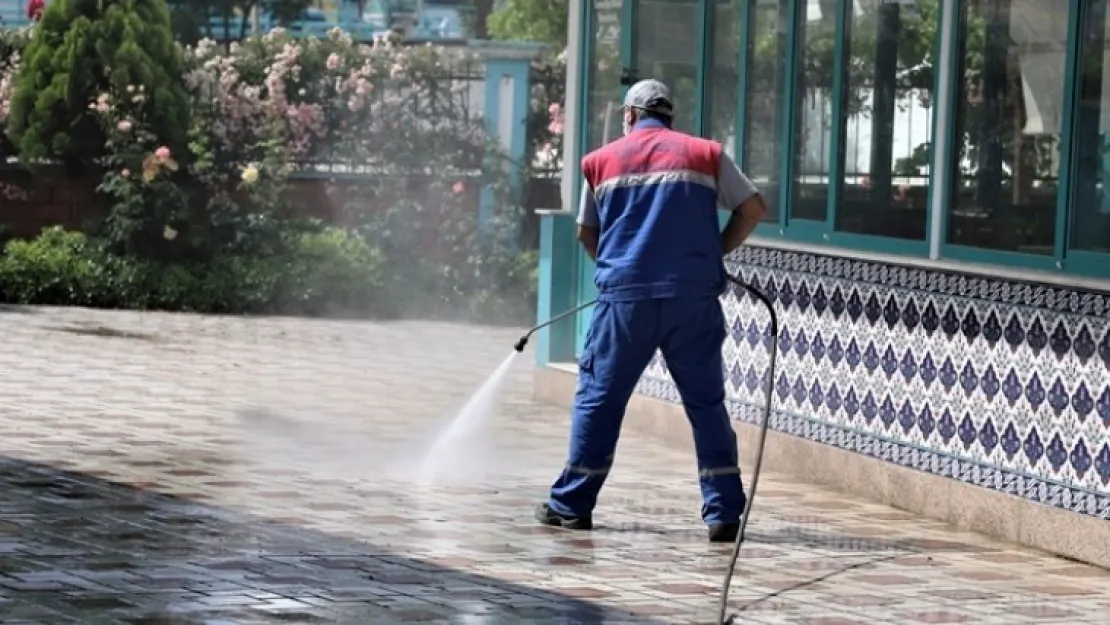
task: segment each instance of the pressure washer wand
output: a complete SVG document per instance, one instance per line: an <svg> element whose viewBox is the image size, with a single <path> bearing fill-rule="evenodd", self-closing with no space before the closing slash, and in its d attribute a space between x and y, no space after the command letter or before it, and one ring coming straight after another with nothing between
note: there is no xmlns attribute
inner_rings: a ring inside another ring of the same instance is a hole
<svg viewBox="0 0 1110 625"><path fill-rule="evenodd" d="M597 299L594 299L550 318L546 321L535 326L530 329L522 336L518 340L514 345L515 352L523 352L531 336L538 331L553 324L558 321L580 311L597 303Z"/></svg>

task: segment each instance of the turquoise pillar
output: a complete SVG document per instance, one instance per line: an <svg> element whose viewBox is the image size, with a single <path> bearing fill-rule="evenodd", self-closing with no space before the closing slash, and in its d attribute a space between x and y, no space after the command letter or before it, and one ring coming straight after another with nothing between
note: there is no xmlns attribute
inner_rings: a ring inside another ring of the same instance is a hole
<svg viewBox="0 0 1110 625"><path fill-rule="evenodd" d="M576 284L576 305L581 305L597 297L597 290L594 280L596 266L593 260L588 257L584 250L579 247L574 254L577 261ZM585 309L577 315L575 338L576 353L580 353L583 346L592 315L592 309Z"/></svg>
<svg viewBox="0 0 1110 625"><path fill-rule="evenodd" d="M499 58L491 56L486 61L484 100L486 136L496 141L507 156L507 162L487 162L485 167L505 167L510 181L513 202L520 202L523 191L523 176L527 147L527 123L530 110L530 58ZM479 227L482 232L488 231L494 214L494 197L491 189L487 185L481 190L479 209Z"/></svg>
<svg viewBox="0 0 1110 625"><path fill-rule="evenodd" d="M573 212L552 210L540 212L540 246L537 320L541 323L579 304L577 284L579 251L575 233L576 227ZM537 364L541 366L556 362L573 362L575 358L575 347L576 315L572 315L538 332L535 340Z"/></svg>

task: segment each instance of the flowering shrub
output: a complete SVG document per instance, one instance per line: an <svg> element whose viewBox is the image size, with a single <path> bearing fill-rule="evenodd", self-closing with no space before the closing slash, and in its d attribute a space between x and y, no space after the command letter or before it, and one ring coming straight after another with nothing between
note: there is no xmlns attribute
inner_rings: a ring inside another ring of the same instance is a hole
<svg viewBox="0 0 1110 625"><path fill-rule="evenodd" d="M21 65L23 51L32 33L30 27L20 29L0 29L0 130L6 126L11 112L11 103L15 86L15 78ZM0 132L0 158L6 161L6 156L15 153L15 147L8 137L6 132Z"/></svg>
<svg viewBox="0 0 1110 625"><path fill-rule="evenodd" d="M156 240L154 235L161 233L166 240L174 240L180 222L187 216L188 194L171 178L180 168L171 151L150 128L147 117L147 95L144 86L127 85L122 94L102 93L87 106L96 116L106 140L105 153L98 161L104 168L103 180L99 189L112 199L112 206L106 220L104 233L108 240L120 246L119 252L146 257L159 257L165 245L150 245Z"/></svg>
<svg viewBox="0 0 1110 625"><path fill-rule="evenodd" d="M4 128L10 114L12 96L14 89L14 78L19 69L22 58L22 52L33 31L29 28L0 30L0 131ZM23 200L28 197L27 191L19 186L0 179L0 199ZM8 165L9 156L17 150L5 132L0 132L0 170Z"/></svg>
<svg viewBox="0 0 1110 625"><path fill-rule="evenodd" d="M523 209L512 200L512 187L498 165L499 152L485 142L482 112L469 107L473 70L479 60L465 50L429 46L402 47L388 38L361 45L337 29L322 39L294 39L279 28L226 49L206 40L186 49L186 84L195 102L190 144L198 175L208 176L215 185L220 177L238 171L240 183L264 179L260 187L277 190L297 170L343 176L335 185L338 214L384 254L389 266L387 289L396 307L406 310L459 310L480 290L507 285L507 270L521 256L514 243ZM480 234L468 189L480 185L490 189L494 207L488 231ZM263 204L280 205L280 194Z"/></svg>
<svg viewBox="0 0 1110 625"><path fill-rule="evenodd" d="M166 307L198 290L228 289L224 297L175 306L196 309L266 310L287 307L309 313L331 308L323 300L359 293L362 303L370 296L357 283L388 289L395 307L407 311L471 311L475 305L496 309L515 297L530 306L534 255L521 255L517 239L523 210L517 199L520 189L506 174L499 149L487 143L481 109L470 107L478 59L465 50L429 46L402 47L388 38L361 45L337 29L321 39L296 39L277 29L226 47L205 40L180 48L182 65L180 81L188 100L187 140L178 146L159 129L154 93L140 81L108 80L100 91L90 93L86 111L104 143L94 161L104 173L99 189L110 208L99 233L107 253L163 268L165 285L135 304ZM308 173L332 178L334 214L358 239L357 243L339 231L322 231L319 224L290 220L291 176ZM473 200L481 187L491 199L488 228L480 232ZM0 81L18 71L0 71Z"/></svg>
<svg viewBox="0 0 1110 625"><path fill-rule="evenodd" d="M265 140L279 138L288 145L290 162L302 168L318 163L355 165L362 168L399 166L411 170L424 170L428 155L450 153L452 163L461 167L479 167L486 150L479 111L467 111L469 82L452 79L452 74L475 64L476 59L465 51L431 46L403 48L384 38L367 45L353 42L347 34L335 28L324 39L295 39L279 28L266 35L245 40L228 51L208 40L186 49L186 83L198 108L194 113L194 142L203 139L203 146L216 168L236 168L258 159L257 148Z"/></svg>
<svg viewBox="0 0 1110 625"><path fill-rule="evenodd" d="M538 61L533 64L533 70L530 125L529 129L530 145L535 156L533 166L543 169L558 170L562 168L563 136L565 125L565 96L566 60L565 53Z"/></svg>

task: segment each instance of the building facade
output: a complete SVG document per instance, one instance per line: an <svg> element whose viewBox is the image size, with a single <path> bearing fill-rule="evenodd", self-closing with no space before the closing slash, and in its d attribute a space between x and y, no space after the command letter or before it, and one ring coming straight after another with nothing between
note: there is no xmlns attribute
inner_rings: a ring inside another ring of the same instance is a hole
<svg viewBox="0 0 1110 625"><path fill-rule="evenodd" d="M791 457L771 451L772 466L964 526L1110 566L1110 192L1110 0L571 0L564 208L543 215L540 316L545 317L593 298L592 265L576 246L572 211L582 183L577 158L620 134L622 91L635 79L653 77L668 82L676 98L678 129L719 140L761 189L771 211L749 244L727 260L727 267L774 298L782 326L774 380L773 446L793 449ZM740 424L758 422L767 373L769 318L756 304L734 292L724 298L732 336L725 349L730 407ZM574 361L589 319L588 310L540 337L539 394L569 402ZM637 403L685 427L665 364L658 358L641 381ZM742 441L753 429L739 425Z"/></svg>

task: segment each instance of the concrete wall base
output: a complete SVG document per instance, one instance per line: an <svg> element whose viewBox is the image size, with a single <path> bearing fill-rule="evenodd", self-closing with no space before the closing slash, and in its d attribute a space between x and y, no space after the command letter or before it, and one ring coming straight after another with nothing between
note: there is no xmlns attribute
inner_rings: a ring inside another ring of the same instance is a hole
<svg viewBox="0 0 1110 625"><path fill-rule="evenodd" d="M1110 569L1110 522L1025 500L1021 498L885 462L793 436L772 431L768 433L764 464L767 470L790 476L951 524L956 527ZM635 394L631 401L624 427L643 432L692 451L692 438L687 420L680 405ZM576 374L571 364L536 368L534 389L538 401L569 407L575 390ZM744 464L753 462L759 427L736 422L736 428Z"/></svg>

